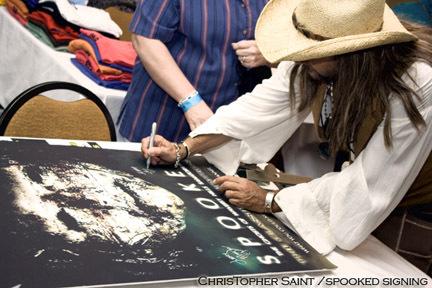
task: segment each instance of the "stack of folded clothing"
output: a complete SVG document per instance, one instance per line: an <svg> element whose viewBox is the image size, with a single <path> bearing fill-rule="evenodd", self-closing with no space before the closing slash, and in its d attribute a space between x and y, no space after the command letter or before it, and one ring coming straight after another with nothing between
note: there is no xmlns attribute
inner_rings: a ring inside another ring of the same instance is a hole
<svg viewBox="0 0 432 288"><path fill-rule="evenodd" d="M103 32L117 38L121 36L122 32L121 28L111 19L109 14L104 10L83 5L73 5L67 0L39 0L39 5L37 6L47 9L51 9L52 12L60 15L59 17L72 24L82 28Z"/></svg>
<svg viewBox="0 0 432 288"><path fill-rule="evenodd" d="M67 51L67 46L71 40L78 39L79 35L79 27L75 26L68 26L67 22L59 23L50 12L38 8L37 2L17 0L6 0L6 6L11 15L15 18L28 30L37 38L50 47L60 51Z"/></svg>
<svg viewBox="0 0 432 288"><path fill-rule="evenodd" d="M100 85L109 88L127 90L131 81L131 73L137 55L130 41L122 41L109 38L104 36L100 33L84 29L81 29L80 39L71 41L69 45L69 51L76 54L76 58L72 59L72 63L81 71L94 81Z"/></svg>
<svg viewBox="0 0 432 288"><path fill-rule="evenodd" d="M26 28L36 37L49 46L57 50L73 52L77 57L72 60L73 64L87 76L100 85L111 88L127 90L131 81L131 72L137 55L130 41L121 41L110 37L118 37L122 34L122 30L110 17L109 13L97 8L80 5L73 5L67 0L5 0L9 12Z"/></svg>
<svg viewBox="0 0 432 288"><path fill-rule="evenodd" d="M79 33L75 31L72 27L64 25L58 24L53 17L49 14L45 12L36 10L30 13L28 17L29 22L39 27L44 30L50 39L54 47L63 47L68 45L70 41L74 40L79 38Z"/></svg>
<svg viewBox="0 0 432 288"><path fill-rule="evenodd" d="M55 47L48 34L44 29L30 21L29 20L31 14L27 6L23 1L19 0L6 0L6 6L9 13L38 39L50 47L55 48Z"/></svg>
<svg viewBox="0 0 432 288"><path fill-rule="evenodd" d="M60 34L64 34L65 31L74 37L71 38L76 39L80 28L85 28L101 32L111 37L117 38L122 35L122 30L111 18L109 14L104 10L83 5L73 5L67 0L6 0L10 3L8 9L15 18L17 18L24 26L27 22L28 15L32 15L37 12L34 16L30 18L32 23L41 27L43 22L43 28L51 39L58 40L50 34L60 29ZM58 46L58 41L54 41L54 46ZM61 39L62 45L64 45L64 39ZM19 18L14 16L19 15Z"/></svg>
<svg viewBox="0 0 432 288"><path fill-rule="evenodd" d="M82 27L95 29L113 37L119 37L122 33L121 29L110 17L108 13L103 10L87 6L70 4L68 0L6 0L6 6L11 15L15 18L37 38L50 47L60 51L67 51L67 47L70 41L78 39L79 35L79 29Z"/></svg>

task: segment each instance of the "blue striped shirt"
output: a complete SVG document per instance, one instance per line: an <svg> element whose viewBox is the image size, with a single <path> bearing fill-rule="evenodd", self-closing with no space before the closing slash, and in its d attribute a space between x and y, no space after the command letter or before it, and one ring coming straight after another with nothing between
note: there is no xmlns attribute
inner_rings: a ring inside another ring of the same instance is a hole
<svg viewBox="0 0 432 288"><path fill-rule="evenodd" d="M162 41L167 47L180 68L210 108L214 111L220 106L228 104L238 97L239 63L230 43L248 39L254 39L254 29L258 16L268 0L142 0L138 5L130 25L130 29L133 33ZM190 131L188 124L181 109L177 106L177 102L156 84L145 70L138 57L133 70L133 79L122 107L120 134L135 143L150 134L152 122L158 122L158 133L171 141L179 141L184 139Z"/></svg>

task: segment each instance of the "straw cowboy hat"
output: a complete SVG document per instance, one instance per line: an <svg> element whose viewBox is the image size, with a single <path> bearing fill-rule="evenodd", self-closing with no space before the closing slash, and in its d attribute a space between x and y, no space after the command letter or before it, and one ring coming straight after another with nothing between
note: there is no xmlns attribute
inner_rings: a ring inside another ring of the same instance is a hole
<svg viewBox="0 0 432 288"><path fill-rule="evenodd" d="M286 60L295 61L303 61L338 55L387 44L405 42L416 40L417 38L406 30L389 7L385 4L385 0L272 0L265 7L258 20L255 33L258 46L262 54L268 61L273 63Z"/></svg>

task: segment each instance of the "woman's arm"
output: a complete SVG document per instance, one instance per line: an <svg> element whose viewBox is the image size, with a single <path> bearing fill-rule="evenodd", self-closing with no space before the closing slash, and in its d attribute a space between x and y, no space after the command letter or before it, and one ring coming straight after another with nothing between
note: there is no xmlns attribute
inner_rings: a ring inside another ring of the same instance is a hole
<svg viewBox="0 0 432 288"><path fill-rule="evenodd" d="M132 43L144 67L154 81L169 95L177 102L179 102L191 94L196 90L186 77L177 64L165 44L159 40L148 38L135 34L132 35ZM205 102L202 101L188 110L185 114L186 119L192 131L210 117L213 113Z"/></svg>

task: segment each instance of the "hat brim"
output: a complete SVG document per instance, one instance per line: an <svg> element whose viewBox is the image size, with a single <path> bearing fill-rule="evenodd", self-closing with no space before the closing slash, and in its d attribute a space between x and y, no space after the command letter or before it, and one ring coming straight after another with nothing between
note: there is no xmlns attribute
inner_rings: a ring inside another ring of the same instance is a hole
<svg viewBox="0 0 432 288"><path fill-rule="evenodd" d="M341 37L323 41L319 41L308 38L296 29L292 21L292 15L300 0L272 0L264 8L257 22L255 34L257 44L262 54L269 62L274 63L285 61L304 61L333 56L366 49L387 44L407 42L417 40L416 36L408 32L402 25L397 17L387 5L385 6L382 29L378 32Z"/></svg>

